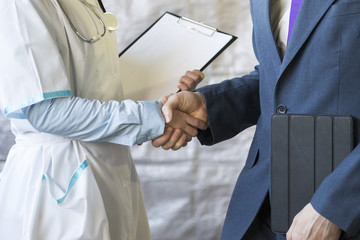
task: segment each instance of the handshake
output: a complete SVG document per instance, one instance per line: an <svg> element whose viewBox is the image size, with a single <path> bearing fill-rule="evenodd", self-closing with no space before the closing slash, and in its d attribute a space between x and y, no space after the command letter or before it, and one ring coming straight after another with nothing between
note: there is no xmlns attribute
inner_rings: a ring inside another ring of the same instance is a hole
<svg viewBox="0 0 360 240"><path fill-rule="evenodd" d="M178 87L182 92L162 97L160 100L163 104L162 109L162 113L165 119L165 129L163 135L153 140L151 144L155 147L161 147L166 150L170 149L177 150L187 145L198 133L198 129L203 130L207 129L207 114L205 101L202 95L197 92L191 92L204 77L203 73L198 70L189 71L180 79Z"/></svg>

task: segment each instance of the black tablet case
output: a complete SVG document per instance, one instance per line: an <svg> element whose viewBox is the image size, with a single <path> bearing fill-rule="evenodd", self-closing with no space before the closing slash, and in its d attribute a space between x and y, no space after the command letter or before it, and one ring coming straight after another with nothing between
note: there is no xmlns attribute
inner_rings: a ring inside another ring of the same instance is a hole
<svg viewBox="0 0 360 240"><path fill-rule="evenodd" d="M289 228L295 215L310 201L313 194L324 178L333 171L344 158L352 151L353 145L352 120L350 116L313 115L276 114L272 116L271 127L271 225L273 232L285 233Z"/></svg>

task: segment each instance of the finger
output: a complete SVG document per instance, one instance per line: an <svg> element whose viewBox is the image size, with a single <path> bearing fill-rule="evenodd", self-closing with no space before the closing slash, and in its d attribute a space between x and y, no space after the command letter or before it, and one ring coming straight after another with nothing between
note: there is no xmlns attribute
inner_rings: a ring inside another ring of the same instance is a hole
<svg viewBox="0 0 360 240"><path fill-rule="evenodd" d="M182 129L186 134L192 136L190 137L194 137L198 135L198 133L197 129L191 126L186 124Z"/></svg>
<svg viewBox="0 0 360 240"><path fill-rule="evenodd" d="M185 77L186 77L194 81L196 85L202 80L202 78L200 74L198 73L201 71L195 72L197 71L187 71L185 75Z"/></svg>
<svg viewBox="0 0 360 240"><path fill-rule="evenodd" d="M168 142L171 136L172 136L173 130L173 129L169 127L168 126L165 130L164 134L157 138L152 141L152 146L156 147L157 148L163 145Z"/></svg>
<svg viewBox="0 0 360 240"><path fill-rule="evenodd" d="M185 134L186 136L186 142L190 142L191 141L193 137L191 135L187 134Z"/></svg>
<svg viewBox="0 0 360 240"><path fill-rule="evenodd" d="M187 146L188 142L190 142L192 139L193 138L189 135L185 133L182 134L185 135L185 141L182 141L182 139L179 140L176 147L172 148L172 150L177 150L181 148L182 147L183 147Z"/></svg>
<svg viewBox="0 0 360 240"><path fill-rule="evenodd" d="M195 89L195 87L193 88L185 83L182 83L178 85L177 84L177 88L182 91L193 91L191 90Z"/></svg>
<svg viewBox="0 0 360 240"><path fill-rule="evenodd" d="M197 136L198 134L198 129L197 131L198 126L200 128L206 127L203 125L207 125L204 122L188 114L184 113L180 111L175 111L174 114L174 123L170 123L171 127L176 128L182 129L184 132L193 137Z"/></svg>
<svg viewBox="0 0 360 240"><path fill-rule="evenodd" d="M204 73L201 71L196 69L194 70L193 71L193 72L199 75L201 80L200 81L204 79L205 77Z"/></svg>
<svg viewBox="0 0 360 240"><path fill-rule="evenodd" d="M202 81L205 76L204 75L201 71L197 70L193 70L195 71L187 71L184 76L181 77L179 81L180 83L177 87L183 91L189 91L195 89L198 84Z"/></svg>
<svg viewBox="0 0 360 240"><path fill-rule="evenodd" d="M192 116L187 114L186 117L186 123L194 128L198 129L205 130L208 128L207 123L206 123L203 121L197 118L193 117ZM189 131L188 133L190 134ZM196 132L196 134L195 137L197 134ZM192 136L194 136L193 134Z"/></svg>
<svg viewBox="0 0 360 240"><path fill-rule="evenodd" d="M183 76L180 80L180 85L177 86L183 91L187 91L195 89L195 88L197 84L200 80L198 79L187 76Z"/></svg>
<svg viewBox="0 0 360 240"><path fill-rule="evenodd" d="M182 131L179 129L175 129L172 134L170 138L167 142L162 145L162 148L165 150L167 150L175 146L177 142L178 142L182 135Z"/></svg>
<svg viewBox="0 0 360 240"><path fill-rule="evenodd" d="M186 141L186 134L184 133L182 133L180 137L176 143L171 149L175 151L179 149L183 146L186 146L187 142Z"/></svg>
<svg viewBox="0 0 360 240"><path fill-rule="evenodd" d="M195 71L187 71L185 75L187 77L194 80L196 84L200 83L200 82L204 77L203 73L202 72L198 70L193 70Z"/></svg>
<svg viewBox="0 0 360 240"><path fill-rule="evenodd" d="M201 71L197 70L194 70L185 75L187 76L193 79L194 79L196 85L197 85L203 80L205 76Z"/></svg>

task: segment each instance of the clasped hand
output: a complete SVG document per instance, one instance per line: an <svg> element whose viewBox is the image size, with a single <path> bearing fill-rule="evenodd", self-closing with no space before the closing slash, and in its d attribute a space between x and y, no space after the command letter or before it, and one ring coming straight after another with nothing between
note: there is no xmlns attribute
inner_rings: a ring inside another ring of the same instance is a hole
<svg viewBox="0 0 360 240"><path fill-rule="evenodd" d="M205 103L200 93L188 92L186 91L160 98L163 104L162 111L165 119L166 125L165 131L163 135L153 140L151 144L155 147L160 147L161 145L163 149L168 150L168 149L177 150L184 146L186 146L189 141L198 134L198 129L205 130L207 127L207 117Z"/></svg>
<svg viewBox="0 0 360 240"><path fill-rule="evenodd" d="M164 134L151 142L154 147L161 147L166 150L170 149L177 150L187 145L198 133L198 129L205 130L207 127L207 119L205 105L203 98L199 93L188 92L189 90L193 90L197 85L197 84L203 80L204 74L200 70L188 71L180 78L178 88L183 91L177 94L173 94L163 97L160 99L163 105L162 111L166 124Z"/></svg>

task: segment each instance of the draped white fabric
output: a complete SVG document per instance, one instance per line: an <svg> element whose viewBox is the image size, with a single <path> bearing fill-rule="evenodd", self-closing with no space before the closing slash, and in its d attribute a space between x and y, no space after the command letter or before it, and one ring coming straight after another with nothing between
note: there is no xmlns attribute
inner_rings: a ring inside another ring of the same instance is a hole
<svg viewBox="0 0 360 240"><path fill-rule="evenodd" d="M11 147L15 142L14 138L15 138L11 131L10 121L6 119L6 118L1 111L0 114L0 171L2 170L7 154Z"/></svg>
<svg viewBox="0 0 360 240"><path fill-rule="evenodd" d="M143 189L153 240L207 240L218 239L219 237L232 191L239 173L244 165L250 142L253 135L253 127L240 134L235 138L211 147L201 146L196 138L185 148L176 152L153 148L149 143L138 146L132 147L132 154L134 158ZM108 11L112 11L119 17L120 25L117 31L119 49L122 50L151 24L166 11L191 18L237 36L236 42L222 54L205 70L206 78L201 85L219 82L226 79L245 74L253 70L253 66L257 63L252 51L251 34L252 27L248 1L226 0L155 0L102 0ZM176 86L168 91L175 92Z"/></svg>

